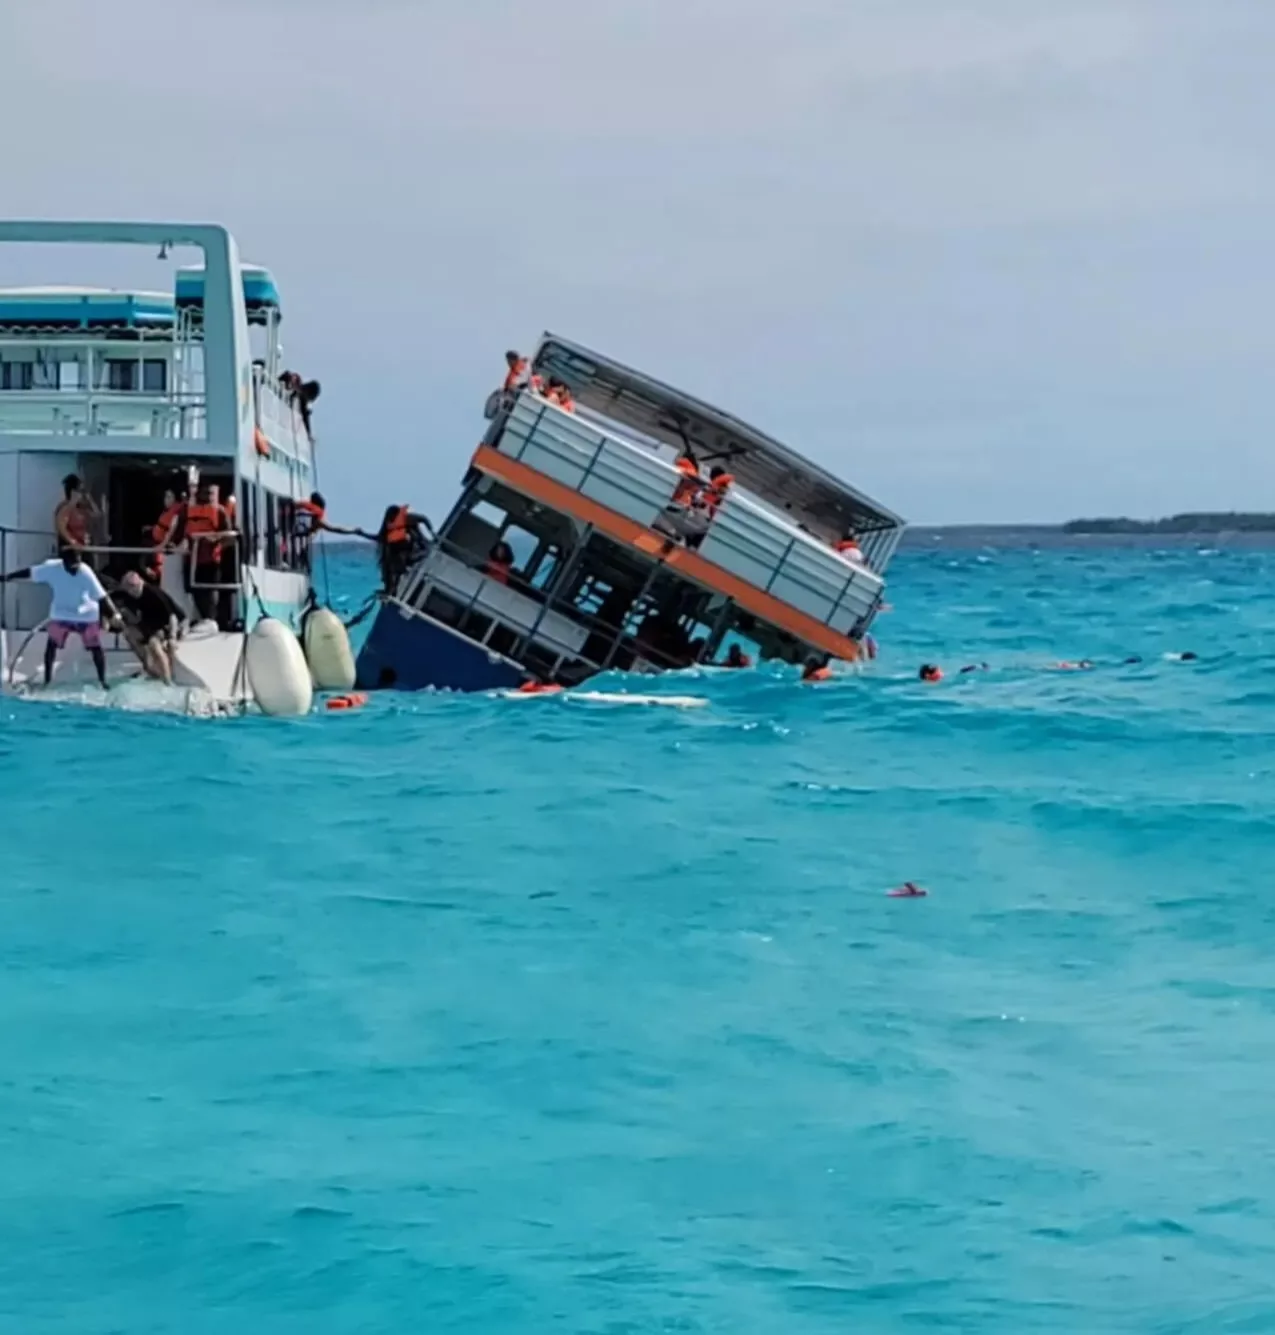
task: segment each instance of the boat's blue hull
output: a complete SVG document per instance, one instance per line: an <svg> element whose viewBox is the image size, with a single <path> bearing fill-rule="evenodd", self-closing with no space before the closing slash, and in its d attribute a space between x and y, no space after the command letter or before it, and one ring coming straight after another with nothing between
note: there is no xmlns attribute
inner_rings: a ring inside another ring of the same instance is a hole
<svg viewBox="0 0 1275 1335"><path fill-rule="evenodd" d="M405 614L398 605L388 603L381 606L357 660L357 685L362 689L420 690L429 688L474 691L516 688L526 677L514 664L490 654L483 646L473 643L429 618L418 614Z"/></svg>

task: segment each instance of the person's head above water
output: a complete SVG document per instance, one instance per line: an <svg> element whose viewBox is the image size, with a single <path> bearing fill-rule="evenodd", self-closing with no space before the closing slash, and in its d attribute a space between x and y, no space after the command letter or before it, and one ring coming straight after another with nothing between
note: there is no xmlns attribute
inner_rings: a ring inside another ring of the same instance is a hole
<svg viewBox="0 0 1275 1335"><path fill-rule="evenodd" d="M80 553L75 547L63 547L60 552L60 556L64 569L71 573L75 573L81 568L82 562Z"/></svg>
<svg viewBox="0 0 1275 1335"><path fill-rule="evenodd" d="M1180 661L1186 662L1197 661L1199 656L1195 651L1185 651L1180 656Z"/></svg>
<svg viewBox="0 0 1275 1335"><path fill-rule="evenodd" d="M918 675L920 680L927 682L937 682L941 680L943 675L942 670L936 665L927 663L922 665Z"/></svg>

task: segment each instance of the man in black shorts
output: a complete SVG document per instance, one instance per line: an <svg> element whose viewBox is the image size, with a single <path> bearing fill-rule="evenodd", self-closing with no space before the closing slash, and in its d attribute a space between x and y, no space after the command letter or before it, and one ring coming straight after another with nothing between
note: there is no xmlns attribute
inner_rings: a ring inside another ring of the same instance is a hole
<svg viewBox="0 0 1275 1335"><path fill-rule="evenodd" d="M188 618L172 597L160 588L143 580L137 572L131 571L124 575L113 597L115 602L128 620L124 634L149 675L168 685L172 685L172 641L178 631L186 625Z"/></svg>

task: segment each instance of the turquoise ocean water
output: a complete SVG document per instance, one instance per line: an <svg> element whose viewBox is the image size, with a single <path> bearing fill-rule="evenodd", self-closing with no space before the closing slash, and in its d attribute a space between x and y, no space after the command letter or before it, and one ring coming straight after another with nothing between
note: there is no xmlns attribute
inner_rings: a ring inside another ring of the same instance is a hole
<svg viewBox="0 0 1275 1335"><path fill-rule="evenodd" d="M213 720L0 700L0 1329L35 1333L654 1332L1275 1332L1275 1161L1270 1153L1275 1041L1275 795L1275 552L1166 551L924 551L899 558L872 674L804 689L786 672L681 675L654 689L709 697L702 711L469 698L378 696L365 711L290 722ZM346 554L332 572L347 607L360 603L371 570ZM921 686L916 665L987 660L995 671ZM1086 657L1100 664L1085 674L1042 671L1052 660ZM906 878L931 889L923 901L885 897Z"/></svg>

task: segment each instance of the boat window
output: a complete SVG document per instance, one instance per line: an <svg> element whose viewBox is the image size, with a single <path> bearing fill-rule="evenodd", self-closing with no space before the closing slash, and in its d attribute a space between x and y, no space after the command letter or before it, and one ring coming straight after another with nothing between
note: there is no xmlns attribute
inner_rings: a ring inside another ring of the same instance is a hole
<svg viewBox="0 0 1275 1335"><path fill-rule="evenodd" d="M264 508L266 535L266 555L265 562L268 567L279 567L281 563L282 549L277 502L277 497L267 490L264 495Z"/></svg>
<svg viewBox="0 0 1275 1335"><path fill-rule="evenodd" d="M33 387L34 369L33 363L28 361L9 361L0 365L0 389L9 390L29 390Z"/></svg>
<svg viewBox="0 0 1275 1335"><path fill-rule="evenodd" d="M137 385L137 362L131 359L107 358L106 363L106 387L112 391L126 392L135 390Z"/></svg>
<svg viewBox="0 0 1275 1335"><path fill-rule="evenodd" d="M514 567L519 570L527 569L540 544L540 539L526 530L510 523L501 535L501 539L509 545L514 554Z"/></svg>
<svg viewBox="0 0 1275 1335"><path fill-rule="evenodd" d="M533 570L525 571L528 585L537 590L545 590L552 580L560 567L562 553L558 544L549 544L544 549Z"/></svg>
<svg viewBox="0 0 1275 1335"><path fill-rule="evenodd" d="M66 391L77 391L81 386L81 363L76 359L58 361L57 367L57 385L59 390Z"/></svg>
<svg viewBox="0 0 1275 1335"><path fill-rule="evenodd" d="M167 386L167 363L161 359L146 359L142 364L142 388L145 393L164 393Z"/></svg>
<svg viewBox="0 0 1275 1335"><path fill-rule="evenodd" d="M498 529L506 522L508 516L506 511L497 507L486 500L479 500L469 509L469 514L475 518Z"/></svg>

